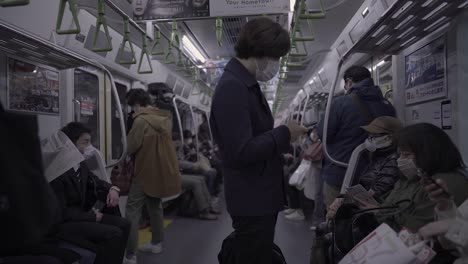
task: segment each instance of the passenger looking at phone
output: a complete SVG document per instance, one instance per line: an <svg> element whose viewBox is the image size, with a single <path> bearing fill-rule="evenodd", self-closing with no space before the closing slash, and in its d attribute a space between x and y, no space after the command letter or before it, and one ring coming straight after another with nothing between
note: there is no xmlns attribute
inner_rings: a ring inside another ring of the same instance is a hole
<svg viewBox="0 0 468 264"><path fill-rule="evenodd" d="M82 162L54 180L50 184L56 195L63 212L63 222L59 227L61 235L69 241L73 241L77 244L81 246L96 252L95 264L104 263L122 263L124 253L128 237L130 227L130 223L125 219L121 217L118 207L119 197L119 189L105 181L101 180L89 170L85 162ZM82 154L91 146L91 130L81 123L73 122L62 128L62 132L68 136Z"/></svg>
<svg viewBox="0 0 468 264"><path fill-rule="evenodd" d="M393 205L402 200L408 200L410 204L402 204L398 210L400 210L397 214L390 216L383 216L379 217L379 212L376 213L378 221L387 223L396 230L406 227L413 232L417 232L420 228L434 220L434 208L436 204L433 200L429 199L427 192L424 190L424 186L433 184L440 180L446 182L448 190L451 190L454 204L458 206L464 202L468 197L468 180L460 171L464 166L463 160L459 151L448 135L441 129L431 124L423 123L409 126L400 131L397 136L397 142L400 155L398 162L398 166L402 174L394 189L385 200L381 206ZM372 208L376 206L362 201L355 200L361 209Z"/></svg>
<svg viewBox="0 0 468 264"><path fill-rule="evenodd" d="M438 179L435 183L431 183L425 187L431 200L436 203L435 210L437 221L426 225L419 230L421 236L426 239L433 237L438 237L438 239L445 249L451 250L456 249L452 254L459 258L453 263L457 264L468 263L468 200L458 207L454 203L454 198L445 181Z"/></svg>

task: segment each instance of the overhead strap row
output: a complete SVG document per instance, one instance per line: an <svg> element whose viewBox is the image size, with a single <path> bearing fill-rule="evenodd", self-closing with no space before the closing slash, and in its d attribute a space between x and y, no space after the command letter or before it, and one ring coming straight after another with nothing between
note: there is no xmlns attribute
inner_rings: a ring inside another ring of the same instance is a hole
<svg viewBox="0 0 468 264"><path fill-rule="evenodd" d="M9 7L18 6L27 5L31 2L28 0L0 0L0 6L3 7Z"/></svg>

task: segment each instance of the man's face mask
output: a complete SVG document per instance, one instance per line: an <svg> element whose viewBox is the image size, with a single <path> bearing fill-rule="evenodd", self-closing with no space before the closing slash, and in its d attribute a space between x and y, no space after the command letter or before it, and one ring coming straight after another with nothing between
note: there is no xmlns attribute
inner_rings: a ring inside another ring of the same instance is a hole
<svg viewBox="0 0 468 264"><path fill-rule="evenodd" d="M163 101L168 102L169 102L173 99L174 95L173 93L164 93L163 96Z"/></svg>
<svg viewBox="0 0 468 264"><path fill-rule="evenodd" d="M262 58L260 59L255 59L256 67L257 67L255 76L258 81L265 82L270 80L274 78L277 74L279 72L280 64L279 60L275 60L266 58Z"/></svg>

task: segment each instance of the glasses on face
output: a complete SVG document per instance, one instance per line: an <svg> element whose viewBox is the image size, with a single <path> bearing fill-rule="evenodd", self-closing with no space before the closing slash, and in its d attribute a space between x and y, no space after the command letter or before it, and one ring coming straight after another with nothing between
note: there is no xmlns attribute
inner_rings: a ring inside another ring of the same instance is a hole
<svg viewBox="0 0 468 264"><path fill-rule="evenodd" d="M388 134L371 134L367 137L372 140L372 139L379 138L386 136L388 136Z"/></svg>

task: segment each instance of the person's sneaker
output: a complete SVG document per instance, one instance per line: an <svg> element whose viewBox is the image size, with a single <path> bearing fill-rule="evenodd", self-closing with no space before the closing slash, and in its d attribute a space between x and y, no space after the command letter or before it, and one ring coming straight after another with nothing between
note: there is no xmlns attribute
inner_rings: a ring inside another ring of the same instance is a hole
<svg viewBox="0 0 468 264"><path fill-rule="evenodd" d="M123 262L123 264L137 264L137 259L136 255L131 256L133 257L127 258L125 255Z"/></svg>
<svg viewBox="0 0 468 264"><path fill-rule="evenodd" d="M150 243L144 245L139 248L140 251L149 253L158 254L162 252L162 243L159 243L155 245L150 242Z"/></svg>
<svg viewBox="0 0 468 264"><path fill-rule="evenodd" d="M283 210L283 212L286 216L287 215L294 213L296 210L297 209L292 209L291 208Z"/></svg>
<svg viewBox="0 0 468 264"><path fill-rule="evenodd" d="M286 219L294 221L304 221L305 219L305 217L302 211L302 210L299 209L294 212L290 214L285 216Z"/></svg>

